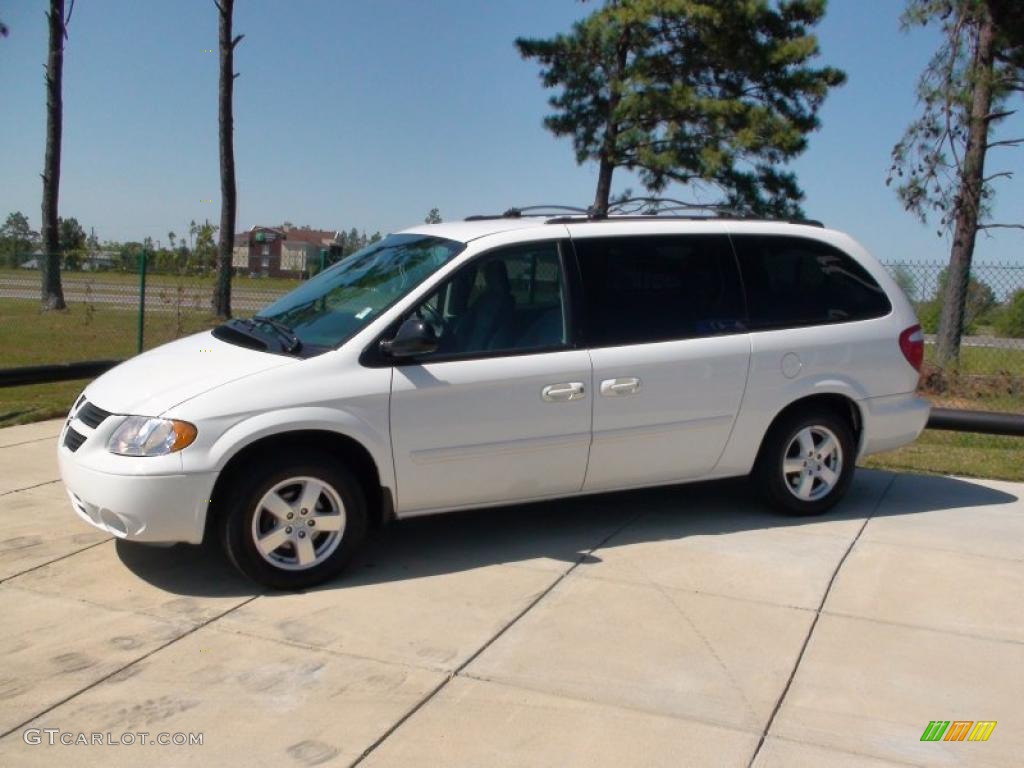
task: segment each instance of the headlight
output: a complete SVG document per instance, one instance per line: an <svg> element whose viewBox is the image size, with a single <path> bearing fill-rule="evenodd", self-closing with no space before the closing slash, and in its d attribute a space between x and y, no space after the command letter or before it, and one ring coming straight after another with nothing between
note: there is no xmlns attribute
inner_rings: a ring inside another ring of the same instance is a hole
<svg viewBox="0 0 1024 768"><path fill-rule="evenodd" d="M181 450L191 444L197 436L196 426L184 421L138 416L129 416L115 431L110 437L107 448L114 454L129 456L160 456Z"/></svg>

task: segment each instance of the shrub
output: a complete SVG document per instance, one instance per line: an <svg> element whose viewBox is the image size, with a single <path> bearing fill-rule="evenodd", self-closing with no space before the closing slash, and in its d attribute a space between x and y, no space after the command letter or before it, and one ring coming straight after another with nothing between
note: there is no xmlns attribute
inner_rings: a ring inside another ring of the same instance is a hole
<svg viewBox="0 0 1024 768"><path fill-rule="evenodd" d="M1018 290L1012 296L1003 310L995 319L995 328L999 336L1018 338L1024 338L1024 290Z"/></svg>

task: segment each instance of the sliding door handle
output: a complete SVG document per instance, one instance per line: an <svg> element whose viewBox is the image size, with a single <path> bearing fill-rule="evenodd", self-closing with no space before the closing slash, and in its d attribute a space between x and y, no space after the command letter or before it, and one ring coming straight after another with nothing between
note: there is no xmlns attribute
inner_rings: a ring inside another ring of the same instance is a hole
<svg viewBox="0 0 1024 768"><path fill-rule="evenodd" d="M633 377L608 379L601 382L600 389L601 394L605 396L618 396L632 394L636 393L640 388L641 382L639 378Z"/></svg>

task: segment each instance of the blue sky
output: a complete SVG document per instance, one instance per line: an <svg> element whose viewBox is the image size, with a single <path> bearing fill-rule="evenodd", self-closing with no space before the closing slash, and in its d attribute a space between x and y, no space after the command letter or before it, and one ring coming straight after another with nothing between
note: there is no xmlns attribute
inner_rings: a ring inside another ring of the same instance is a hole
<svg viewBox="0 0 1024 768"><path fill-rule="evenodd" d="M518 0L514 2L379 0L237 0L236 30L246 36L236 52L236 152L239 192L238 229L288 220L317 227L392 231L421 221L432 206L451 218L538 202L585 205L592 200L596 168L575 165L569 141L552 138L540 125L547 108L535 65L519 58L511 43L517 35L551 35L590 9L572 0ZM212 0L77 0L66 50L64 148L60 209L104 239L165 239L169 230L183 235L190 219L219 221L216 53L217 20ZM949 243L905 213L884 183L891 147L916 111L913 84L938 40L932 32L901 33L898 0L833 0L819 31L824 61L847 70L850 82L831 96L821 114L823 125L794 167L806 192L807 213L855 236L883 260L945 261ZM0 6L11 36L0 41L0 87L4 107L0 127L0 215L22 209L38 229L45 114L43 83L46 37L43 0L22 0ZM1020 222L1024 208L1024 151L1003 149L989 167L1017 171L1015 180L1000 184L996 218ZM1024 263L1024 233L1000 231L979 238L976 261ZM640 186L618 171L614 191Z"/></svg>

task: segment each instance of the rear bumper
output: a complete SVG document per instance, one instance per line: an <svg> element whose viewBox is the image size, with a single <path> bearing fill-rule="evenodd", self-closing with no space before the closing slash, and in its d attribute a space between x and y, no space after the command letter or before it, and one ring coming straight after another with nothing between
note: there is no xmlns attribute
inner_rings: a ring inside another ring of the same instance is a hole
<svg viewBox="0 0 1024 768"><path fill-rule="evenodd" d="M81 466L70 451L62 447L57 450L60 472L74 510L86 522L118 538L142 542L165 543L183 542L197 544L202 541L209 495L215 479L215 474L141 475L121 475L102 472Z"/></svg>
<svg viewBox="0 0 1024 768"><path fill-rule="evenodd" d="M914 441L926 426L930 411L930 404L912 393L872 398L861 401L863 421L862 434L859 456L863 456L893 449Z"/></svg>

